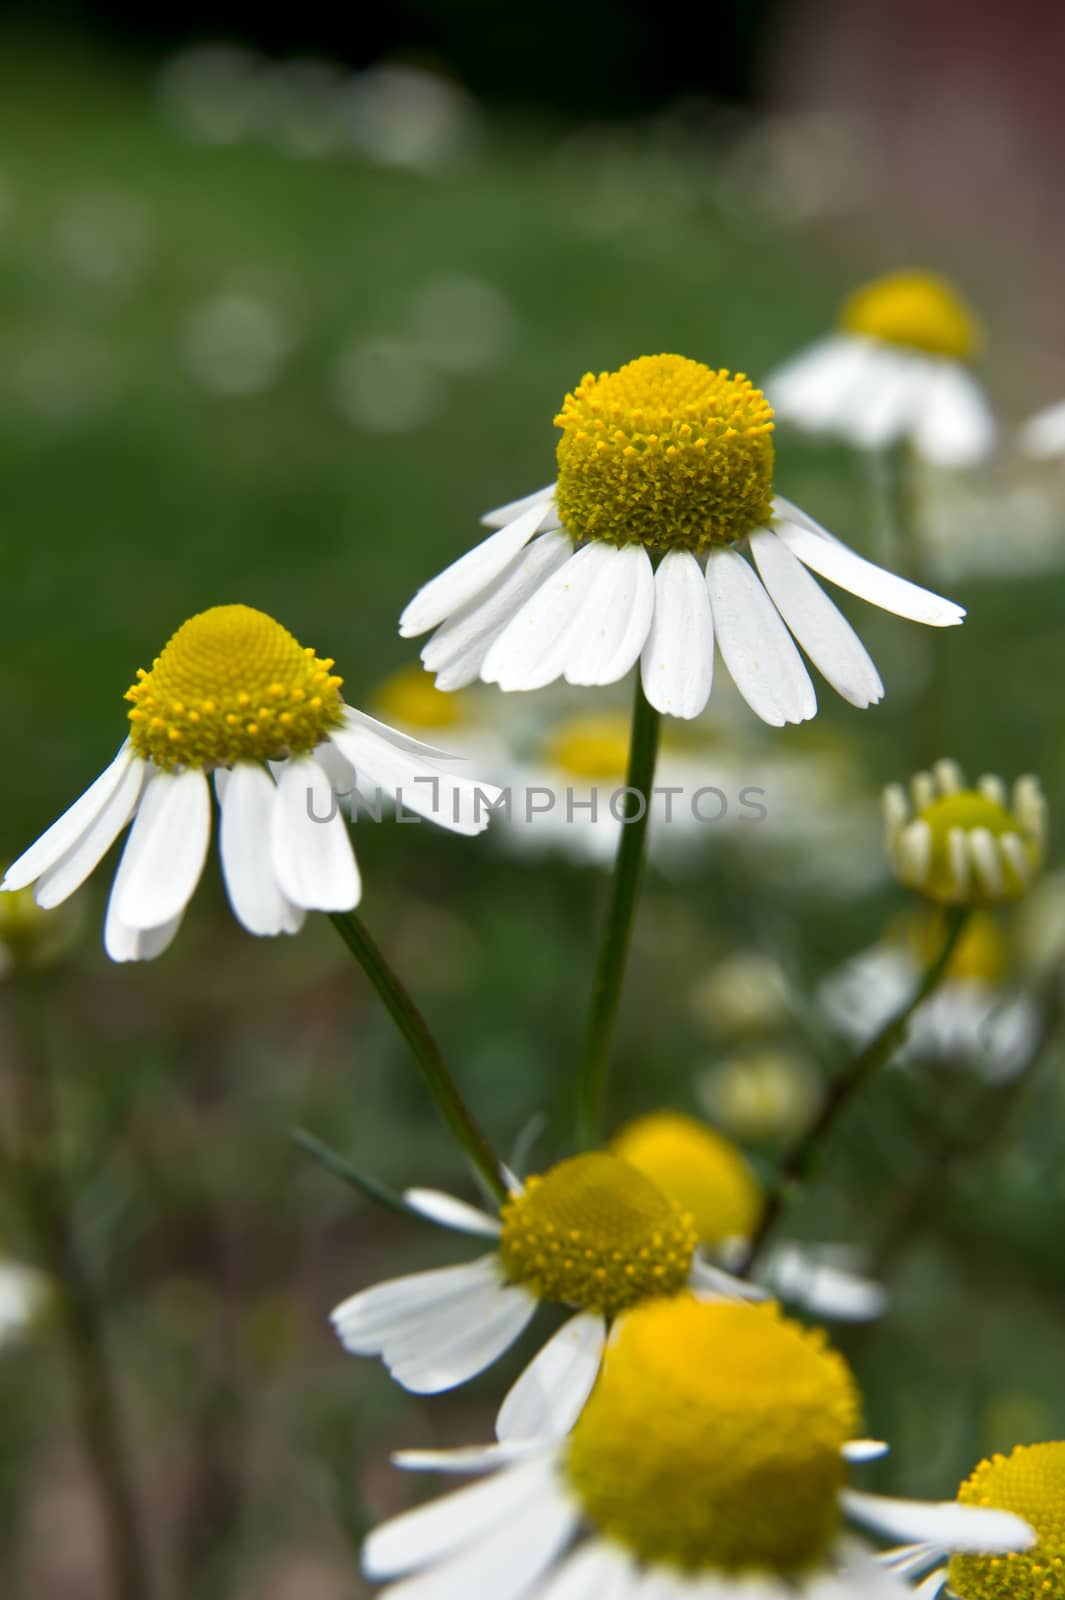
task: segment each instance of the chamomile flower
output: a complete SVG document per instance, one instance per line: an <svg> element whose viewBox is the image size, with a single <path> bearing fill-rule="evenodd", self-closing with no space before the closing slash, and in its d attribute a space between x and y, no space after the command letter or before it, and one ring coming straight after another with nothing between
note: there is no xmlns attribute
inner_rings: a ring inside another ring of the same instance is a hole
<svg viewBox="0 0 1065 1600"><path fill-rule="evenodd" d="M542 1301L565 1306L576 1312L543 1347L510 1389L497 1418L497 1434L504 1441L566 1432L579 1414L595 1382L611 1322L647 1298L675 1294L690 1286L696 1293L762 1295L699 1259L694 1222L647 1177L613 1154L593 1152L563 1161L510 1193L497 1218L437 1191L411 1190L406 1201L445 1227L494 1239L493 1251L468 1264L415 1274L368 1288L338 1306L331 1318L342 1344L355 1355L381 1355L393 1378L413 1393L438 1393L465 1383L498 1359L520 1336Z"/></svg>
<svg viewBox="0 0 1065 1600"><path fill-rule="evenodd" d="M1034 414L1022 425L1017 439L1021 453L1033 460L1049 460L1065 456L1065 401L1058 401Z"/></svg>
<svg viewBox="0 0 1065 1600"><path fill-rule="evenodd" d="M220 857L229 900L237 919L254 935L297 932L307 910L344 911L357 905L362 889L351 842L335 801L337 791L401 792L405 807L460 833L481 832L498 791L454 774L452 759L345 704L331 659L320 659L270 616L243 605L224 605L198 614L179 627L149 671L141 669L128 693L130 732L114 759L83 795L8 869L0 888L16 892L34 883L37 905L47 909L63 903L90 875L127 824L133 823L111 891L104 936L107 953L116 961L151 959L171 944L205 865L211 831L210 773L220 807Z"/></svg>
<svg viewBox="0 0 1065 1600"><path fill-rule="evenodd" d="M984 344L981 326L950 284L934 274L909 270L885 276L854 292L841 308L838 328L768 376L764 388L779 418L810 433L834 436L862 449L880 450L906 440L929 462L952 469L973 466L986 459L995 447L996 427L988 402L972 368Z"/></svg>
<svg viewBox="0 0 1065 1600"><path fill-rule="evenodd" d="M977 913L971 918L938 987L913 1014L905 1040L892 1057L897 1063L910 1062L967 1070L990 1082L1008 1081L1028 1062L1039 1035L1040 1015L1034 1000L1008 983L1009 949L1004 935L989 913ZM868 1043L911 998L945 938L941 913L932 913L917 926L893 932L879 944L854 956L821 984L819 1002L834 1025L857 1045Z"/></svg>
<svg viewBox="0 0 1065 1600"><path fill-rule="evenodd" d="M621 679L640 660L643 689L651 705L672 717L693 718L705 708L712 686L715 643L748 706L772 726L808 720L817 710L815 690L794 639L843 698L861 708L880 700L884 690L875 666L852 628L810 575L811 571L888 611L937 627L961 622L961 608L873 565L839 542L791 503L773 494L773 413L765 398L741 373L733 376L673 354L638 358L614 373L588 374L562 404L556 482L481 519L496 531L420 589L401 615L400 633L409 638L435 629L421 654L447 691L481 679L508 691L538 690L560 678L573 685L606 685Z"/></svg>
<svg viewBox="0 0 1065 1600"><path fill-rule="evenodd" d="M1037 780L1031 776L1018 777L1009 794L1001 777L987 774L973 788L967 787L961 769L951 760L938 761L930 773L920 772L911 779L909 797L898 783L884 790L883 802L888 851L900 881L939 905L984 906L1020 897L1026 890L1042 864L1046 838L1046 803Z"/></svg>
<svg viewBox="0 0 1065 1600"><path fill-rule="evenodd" d="M644 1114L622 1128L611 1143L613 1152L653 1180L664 1193L692 1217L701 1248L724 1269L744 1259L766 1200L761 1186L743 1154L730 1140L695 1118L670 1110ZM835 1259L839 1252L831 1248L782 1241L765 1257L758 1280L775 1295L822 1317L861 1322L881 1315L886 1299L880 1286L844 1268Z"/></svg>
<svg viewBox="0 0 1065 1600"><path fill-rule="evenodd" d="M1044 1442L1015 1448L1009 1456L998 1454L981 1462L958 1491L958 1506L1010 1512L1031 1526L1036 1536L1028 1546L998 1552L952 1551L948 1542L929 1537L885 1553L881 1558L884 1569L910 1580L935 1567L915 1591L924 1600L933 1600L943 1592L959 1600L1062 1600L1065 1595L1065 1442Z"/></svg>
<svg viewBox="0 0 1065 1600"><path fill-rule="evenodd" d="M363 1568L371 1579L389 1582L381 1600L460 1600L489 1595L495 1600L853 1600L901 1600L909 1591L844 1525L849 1520L895 1536L934 1541L950 1549L982 1553L1027 1549L1033 1537L1027 1524L1009 1512L887 1499L847 1490L846 1461L870 1459L883 1448L856 1438L860 1400L851 1372L818 1332L784 1319L777 1307L677 1298L640 1305L614 1328L598 1382L568 1439L453 1451L403 1453L395 1459L403 1468L487 1473L486 1480L396 1517L372 1533L364 1545Z"/></svg>

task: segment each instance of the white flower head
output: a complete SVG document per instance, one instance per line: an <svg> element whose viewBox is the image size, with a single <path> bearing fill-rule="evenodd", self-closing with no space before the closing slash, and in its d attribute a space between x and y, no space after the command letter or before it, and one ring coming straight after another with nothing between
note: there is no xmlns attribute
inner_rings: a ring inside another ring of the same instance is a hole
<svg viewBox="0 0 1065 1600"><path fill-rule="evenodd" d="M606 1351L599 1381L567 1440L462 1451L405 1453L396 1459L402 1467L488 1473L486 1480L399 1516L372 1533L363 1548L366 1575L389 1583L381 1600L464 1600L484 1595L496 1600L754 1600L901 1600L910 1591L845 1529L845 1517L896 1537L931 1538L953 1550L1026 1550L1034 1540L1030 1526L1008 1512L884 1499L846 1489L846 1460L869 1460L884 1450L873 1441L854 1439L860 1402L850 1370L819 1333L783 1318L776 1306L677 1298L643 1303L617 1325Z"/></svg>
<svg viewBox="0 0 1065 1600"><path fill-rule="evenodd" d="M116 961L151 959L170 945L201 875L209 846L212 810L208 774L212 774L220 809L220 857L228 895L237 919L256 936L297 932L308 910L347 911L359 902L362 884L346 826L337 808L337 794L398 795L408 809L459 833L475 834L485 827L499 790L455 774L455 760L344 704L331 659L320 659L270 616L243 605L225 605L201 613L184 623L128 691L130 732L113 761L78 800L8 869L0 889L14 892L34 883L37 905L47 909L61 904L87 879L126 825L133 823L111 891L104 936L107 953Z"/></svg>
<svg viewBox="0 0 1065 1600"><path fill-rule="evenodd" d="M405 638L435 630L422 651L423 662L447 691L481 679L508 691L534 690L561 679L573 685L602 686L622 679L639 660L646 699L659 711L683 719L700 715L711 693L715 643L743 698L764 721L776 726L808 720L817 710L815 690L795 640L838 693L858 708L880 700L884 686L860 639L810 573L815 573L888 611L938 627L961 622L961 608L875 566L842 544L773 490L773 411L750 381L676 355L638 358L614 373L587 374L559 412L558 481L483 518L498 530L420 589L401 615L400 630Z"/></svg>
<svg viewBox="0 0 1065 1600"><path fill-rule="evenodd" d="M972 467L990 457L996 441L996 425L983 390L971 369L983 345L983 330L951 285L932 273L909 271L890 274L856 291L842 306L838 329L769 374L764 388L780 419L810 433L836 437L864 450L883 450L906 440L929 463L948 468Z"/></svg>

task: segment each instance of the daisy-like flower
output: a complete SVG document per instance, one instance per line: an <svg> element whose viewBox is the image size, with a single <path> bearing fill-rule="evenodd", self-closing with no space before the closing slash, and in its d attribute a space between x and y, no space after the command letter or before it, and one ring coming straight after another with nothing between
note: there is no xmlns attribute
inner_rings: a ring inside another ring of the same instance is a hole
<svg viewBox="0 0 1065 1600"><path fill-rule="evenodd" d="M1017 898L1025 892L1043 862L1046 834L1046 803L1036 778L1028 775L1017 779L1008 795L1004 780L994 775L981 776L975 788L968 788L956 762L940 760L930 773L919 773L911 780L909 798L900 784L889 785L883 798L888 852L900 881L939 905L983 906Z"/></svg>
<svg viewBox="0 0 1065 1600"><path fill-rule="evenodd" d="M1029 996L1008 986L1009 949L1004 935L989 913L977 913L970 919L939 986L914 1013L905 1040L892 1058L898 1063L915 1062L968 1070L990 1082L1007 1081L1027 1063L1039 1035L1039 1008ZM849 960L820 986L819 1001L834 1025L857 1045L867 1043L909 1001L944 938L942 916L938 912Z"/></svg>
<svg viewBox="0 0 1065 1600"><path fill-rule="evenodd" d="M702 1250L724 1269L745 1259L766 1200L761 1185L739 1149L728 1139L695 1118L670 1110L643 1115L623 1127L611 1142L613 1152L652 1179L667 1196L692 1216ZM847 1270L837 1262L838 1249L784 1241L767 1254L758 1272L759 1281L775 1295L823 1317L859 1321L877 1317L884 1310L885 1296L880 1286Z"/></svg>
<svg viewBox="0 0 1065 1600"><path fill-rule="evenodd" d="M1018 437L1018 445L1023 454L1034 460L1047 460L1065 456L1065 400L1056 402L1032 415L1021 427Z"/></svg>
<svg viewBox="0 0 1065 1600"><path fill-rule="evenodd" d="M742 696L759 717L775 726L807 720L817 712L814 687L794 640L844 699L861 708L880 700L884 689L875 667L853 629L811 576L811 571L888 611L938 627L961 622L961 608L867 562L773 491L773 413L763 394L747 380L673 354L639 358L613 373L587 374L562 404L557 483L486 515L484 523L498 530L424 586L401 614L400 631L407 638L435 629L421 656L443 690L481 679L509 691L540 689L560 678L573 685L607 685L620 679L640 660L644 693L658 711L684 719L700 715L711 693L715 643Z"/></svg>
<svg viewBox="0 0 1065 1600"><path fill-rule="evenodd" d="M910 270L880 278L852 294L842 307L837 329L769 375L764 388L779 417L810 433L834 436L862 449L880 450L907 440L922 457L939 466L961 468L976 465L992 454L997 430L983 390L972 370L983 344L983 329L949 283L934 274Z"/></svg>
<svg viewBox="0 0 1065 1600"><path fill-rule="evenodd" d="M336 806L336 792L401 794L405 807L460 833L475 834L485 827L498 790L455 775L453 760L345 704L331 659L320 659L270 616L243 605L224 605L198 614L179 627L149 671L141 669L128 693L130 732L112 762L81 797L8 869L0 888L16 892L34 883L37 905L47 909L61 904L85 881L129 822L133 823L111 890L104 936L107 953L116 961L151 959L170 946L204 868L211 831L210 774L220 808L220 857L228 895L236 918L254 935L297 932L308 910L345 911L358 904L362 887L347 828Z"/></svg>
<svg viewBox="0 0 1065 1600"><path fill-rule="evenodd" d="M537 1354L509 1391L496 1422L501 1441L566 1433L578 1416L595 1382L610 1324L641 1301L691 1288L697 1293L762 1295L700 1259L694 1222L647 1177L613 1154L593 1151L562 1162L510 1193L497 1218L437 1191L408 1190L406 1201L434 1220L457 1231L494 1239L493 1251L468 1264L411 1275L369 1288L340 1304L331 1318L344 1347L358 1355L380 1355L396 1381L414 1393L438 1393L467 1382L499 1358L520 1336L542 1301L562 1305L576 1312Z"/></svg>
<svg viewBox="0 0 1065 1600"><path fill-rule="evenodd" d="M403 1453L396 1462L407 1468L489 1473L487 1480L400 1515L371 1534L364 1547L364 1570L373 1580L401 1580L385 1589L381 1600L638 1600L902 1600L909 1590L845 1526L845 1518L895 1537L934 1541L952 1550L983 1553L1026 1549L1034 1538L1028 1525L1010 1512L886 1499L846 1489L846 1462L879 1455L883 1447L855 1438L860 1401L852 1374L820 1333L784 1319L776 1307L678 1298L641 1305L622 1321L611 1337L598 1383L568 1439L463 1451Z"/></svg>
<svg viewBox="0 0 1065 1600"><path fill-rule="evenodd" d="M958 1506L1002 1510L1021 1518L1034 1530L1035 1541L1028 1547L998 1553L966 1551L952 1553L948 1542L926 1539L882 1554L884 1569L910 1580L935 1567L915 1591L924 1600L933 1600L942 1593L958 1600L1065 1600L1065 1442L1044 1442L1015 1448L1009 1456L998 1454L981 1462L958 1491Z"/></svg>

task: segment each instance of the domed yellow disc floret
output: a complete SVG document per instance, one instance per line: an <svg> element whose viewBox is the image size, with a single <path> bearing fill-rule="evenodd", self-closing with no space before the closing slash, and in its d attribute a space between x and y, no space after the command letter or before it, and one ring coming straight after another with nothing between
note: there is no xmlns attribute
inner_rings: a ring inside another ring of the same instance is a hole
<svg viewBox="0 0 1065 1600"><path fill-rule="evenodd" d="M148 672L141 669L125 698L133 702L130 740L136 752L161 767L212 767L242 760L263 761L311 751L341 722L343 707L339 689L343 679L331 674L332 659L321 660L268 615L243 605L218 606L195 616L178 628Z"/></svg>
<svg viewBox="0 0 1065 1600"><path fill-rule="evenodd" d="M949 1564L949 1588L963 1600L1062 1600L1065 1595L1065 1442L1050 1442L1018 1447L1007 1457L1000 1454L982 1462L960 1489L958 1498L964 1504L1010 1511L1030 1524L1039 1541L1031 1551L997 1556L955 1556Z"/></svg>
<svg viewBox="0 0 1065 1600"><path fill-rule="evenodd" d="M955 762L945 759L911 779L909 801L901 785L890 785L883 795L888 848L900 880L938 904L978 907L1016 898L1026 890L1042 864L1046 833L1046 803L1037 780L1031 776L1017 778L1010 793L997 775L985 774L974 788L967 787Z"/></svg>
<svg viewBox="0 0 1065 1600"><path fill-rule="evenodd" d="M623 778L628 762L630 733L629 718L619 715L585 716L569 718L553 729L544 746L544 758L550 765L575 778L604 781Z"/></svg>
<svg viewBox="0 0 1065 1600"><path fill-rule="evenodd" d="M849 331L919 351L969 364L979 355L984 341L983 328L946 280L934 274L912 271L887 275L856 291L845 303L840 314L841 327Z"/></svg>
<svg viewBox="0 0 1065 1600"><path fill-rule="evenodd" d="M701 1303L687 1296L639 1307L623 1319L607 1349L598 1383L572 1434L567 1455L568 1477L594 1528L649 1563L671 1565L691 1573L769 1571L788 1578L816 1566L829 1550L839 1527L838 1497L845 1473L840 1448L856 1431L859 1407L855 1384L843 1359L828 1349L822 1334L785 1319L773 1304Z"/></svg>
<svg viewBox="0 0 1065 1600"><path fill-rule="evenodd" d="M1009 952L1006 938L991 912L977 911L970 917L958 942L945 975L947 981L962 981L995 984L1005 977L1009 964ZM923 968L930 965L943 947L945 928L942 911L929 909L919 920L910 924L906 931L906 942L918 964Z"/></svg>
<svg viewBox="0 0 1065 1600"><path fill-rule="evenodd" d="M741 374L732 375L673 354L635 359L614 373L588 374L565 400L555 423L564 431L558 445L557 507L562 524L576 539L601 539L621 546L636 541L658 551L678 547L701 553L713 543L736 540L767 520L771 512L773 464L773 412L763 394Z"/></svg>
<svg viewBox="0 0 1065 1600"><path fill-rule="evenodd" d="M650 1177L667 1196L692 1215L700 1241L713 1246L729 1238L748 1238L758 1219L762 1202L760 1187L743 1156L731 1142L695 1119L672 1111L648 1114L626 1125L612 1142L613 1152Z"/></svg>
<svg viewBox="0 0 1065 1600"><path fill-rule="evenodd" d="M931 860L928 875L922 887L929 897L943 903L951 903L957 899L957 881L950 841L955 829L970 837L977 829L990 835L993 841L1005 837L1021 838L1018 821L1007 807L975 790L962 790L935 800L918 814L931 830ZM1040 853L1031 843L1023 841L1030 864L1028 874L1021 875L1007 858L1000 858L1002 890L985 898L997 900L1014 898L1023 892L1040 861ZM985 897L978 883L974 882L963 898L977 900Z"/></svg>
<svg viewBox="0 0 1065 1600"><path fill-rule="evenodd" d="M610 1317L648 1297L674 1294L686 1283L697 1241L692 1222L649 1179L617 1157L604 1153L590 1153L564 1161L541 1176L528 1178L524 1193L511 1195L502 1210L501 1259L511 1280L528 1285L540 1299L600 1311Z"/></svg>
<svg viewBox="0 0 1065 1600"><path fill-rule="evenodd" d="M465 708L462 691L446 693L436 688L431 675L418 665L407 665L388 677L379 687L374 697L374 710L385 722L422 728L451 728L463 723Z"/></svg>

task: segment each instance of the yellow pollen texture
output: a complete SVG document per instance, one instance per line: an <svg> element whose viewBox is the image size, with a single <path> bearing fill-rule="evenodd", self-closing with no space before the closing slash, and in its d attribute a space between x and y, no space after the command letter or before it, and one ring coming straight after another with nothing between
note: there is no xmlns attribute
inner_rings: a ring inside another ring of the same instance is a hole
<svg viewBox="0 0 1065 1600"><path fill-rule="evenodd" d="M790 1578L817 1566L827 1554L839 1528L838 1496L845 1477L840 1447L857 1431L859 1409L856 1387L845 1361L828 1348L823 1335L784 1318L775 1304L703 1303L686 1296L638 1307L620 1322L606 1352L598 1383L571 1436L567 1456L567 1474L586 1515L596 1529L648 1563L669 1565L691 1574L737 1573L756 1569Z"/></svg>
<svg viewBox="0 0 1065 1600"><path fill-rule="evenodd" d="M563 525L577 539L598 539L622 546L636 541L655 551L683 548L702 553L712 544L739 539L770 517L773 486L773 411L762 393L742 374L734 375L673 354L635 359L614 373L587 374L566 398L554 423L563 430L558 446L557 508Z"/></svg>
<svg viewBox="0 0 1065 1600"><path fill-rule="evenodd" d="M1062 1600L1065 1595L1065 1442L1050 1442L1018 1447L1007 1457L999 1454L982 1462L960 1489L958 1498L964 1504L1010 1511L1030 1524L1039 1541L1031 1551L995 1556L954 1556L949 1565L949 1586L963 1600Z"/></svg>
<svg viewBox="0 0 1065 1600"><path fill-rule="evenodd" d="M983 328L946 280L934 274L912 271L887 275L854 292L841 308L840 323L844 329L893 344L964 363L974 362L984 343Z"/></svg>
<svg viewBox="0 0 1065 1600"><path fill-rule="evenodd" d="M332 674L332 659L319 659L270 616L241 604L215 607L188 620L174 633L149 671L140 670L125 698L130 701L131 742L137 753L163 768L227 766L239 760L263 761L311 751L342 718L341 678Z"/></svg>
<svg viewBox="0 0 1065 1600"><path fill-rule="evenodd" d="M650 1177L667 1196L692 1215L700 1241L713 1247L728 1239L750 1237L762 1206L761 1189L740 1151L728 1140L698 1120L672 1111L646 1115L625 1126L612 1142L613 1152Z"/></svg>
<svg viewBox="0 0 1065 1600"><path fill-rule="evenodd" d="M676 1294L686 1283L697 1241L692 1221L646 1177L616 1156L598 1152L574 1157L527 1181L524 1193L511 1195L502 1210L501 1259L512 1282L527 1284L540 1299L592 1310L611 1316L650 1297Z"/></svg>
<svg viewBox="0 0 1065 1600"><path fill-rule="evenodd" d="M1011 833L1020 837L1025 844L1034 867L1038 867L1041 859L1041 848L1027 836L1027 830L1010 810L976 790L963 789L937 798L917 814L931 828L931 866L921 892L933 899L947 904L956 898L954 873L949 852L949 835L955 827L967 832L979 828L988 830L994 838ZM1006 892L995 899L1016 897L1023 893L1027 885L1003 858L1001 863Z"/></svg>

